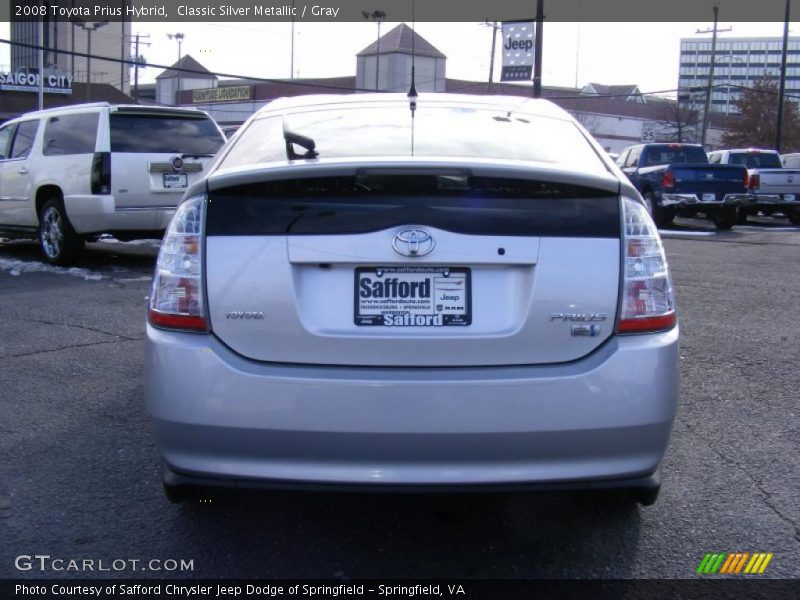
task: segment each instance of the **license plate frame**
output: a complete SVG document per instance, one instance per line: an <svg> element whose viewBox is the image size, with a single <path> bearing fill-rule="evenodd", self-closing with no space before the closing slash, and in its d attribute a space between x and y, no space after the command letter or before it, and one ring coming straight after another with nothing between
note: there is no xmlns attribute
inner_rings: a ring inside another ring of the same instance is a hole
<svg viewBox="0 0 800 600"><path fill-rule="evenodd" d="M162 184L164 189L184 189L188 187L188 176L184 173L162 173Z"/></svg>
<svg viewBox="0 0 800 600"><path fill-rule="evenodd" d="M462 327L472 325L472 292L471 269L466 267L420 266L364 266L354 269L354 325L359 326L404 327L438 328L443 327ZM409 285L400 286L404 282Z"/></svg>
<svg viewBox="0 0 800 600"><path fill-rule="evenodd" d="M716 194L712 193L703 193L702 196L702 202L714 202L716 199Z"/></svg>

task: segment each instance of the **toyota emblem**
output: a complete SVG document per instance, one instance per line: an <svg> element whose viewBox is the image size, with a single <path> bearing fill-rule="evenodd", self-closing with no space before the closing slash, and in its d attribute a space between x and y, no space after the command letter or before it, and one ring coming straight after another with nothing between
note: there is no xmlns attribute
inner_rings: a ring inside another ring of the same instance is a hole
<svg viewBox="0 0 800 600"><path fill-rule="evenodd" d="M392 243L393 249L401 255L413 257L428 255L435 248L435 243L431 235L426 231L422 229L407 229L399 232L394 236Z"/></svg>

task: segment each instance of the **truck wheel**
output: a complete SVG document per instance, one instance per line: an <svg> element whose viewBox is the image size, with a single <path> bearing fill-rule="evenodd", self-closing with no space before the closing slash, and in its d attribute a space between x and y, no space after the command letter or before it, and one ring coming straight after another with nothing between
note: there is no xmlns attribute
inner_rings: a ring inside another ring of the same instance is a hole
<svg viewBox="0 0 800 600"><path fill-rule="evenodd" d="M737 217L737 211L735 207L726 207L719 210L713 214L712 219L715 225L718 230L728 230L732 228L736 221Z"/></svg>
<svg viewBox="0 0 800 600"><path fill-rule="evenodd" d="M746 224L749 215L748 211L740 207L737 209L736 216L736 225L742 225Z"/></svg>
<svg viewBox="0 0 800 600"><path fill-rule="evenodd" d="M673 221L675 214L669 210L659 206L652 191L648 191L643 194L643 199L646 207L657 227L661 227L669 225Z"/></svg>
<svg viewBox="0 0 800 600"><path fill-rule="evenodd" d="M792 225L800 225L800 208L795 208L795 209L787 211L787 217Z"/></svg>
<svg viewBox="0 0 800 600"><path fill-rule="evenodd" d="M64 265L73 262L83 248L84 242L73 229L67 217L61 200L57 198L49 199L44 205L39 220L39 236L40 246L48 262L58 265Z"/></svg>

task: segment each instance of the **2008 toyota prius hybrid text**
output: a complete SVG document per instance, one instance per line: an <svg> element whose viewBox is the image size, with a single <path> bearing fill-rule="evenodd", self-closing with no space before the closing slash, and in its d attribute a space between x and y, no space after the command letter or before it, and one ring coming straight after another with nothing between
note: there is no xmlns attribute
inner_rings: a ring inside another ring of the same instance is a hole
<svg viewBox="0 0 800 600"><path fill-rule="evenodd" d="M643 504L654 503L661 483L660 464L668 442L678 399L678 330L672 285L660 237L636 190L591 137L568 113L544 100L446 95L360 94L279 99L262 108L220 152L204 179L189 187L164 238L155 273L147 324L146 398L163 464L163 481L168 498L177 502L196 487L233 486L389 490L454 490L623 489Z"/></svg>

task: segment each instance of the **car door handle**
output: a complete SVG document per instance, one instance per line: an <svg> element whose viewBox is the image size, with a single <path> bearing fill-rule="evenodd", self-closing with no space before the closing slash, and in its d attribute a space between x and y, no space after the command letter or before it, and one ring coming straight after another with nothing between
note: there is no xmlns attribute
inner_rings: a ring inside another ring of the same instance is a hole
<svg viewBox="0 0 800 600"><path fill-rule="evenodd" d="M28 174L29 172L29 170L25 167L21 167L18 169L18 173L21 174Z"/></svg>

